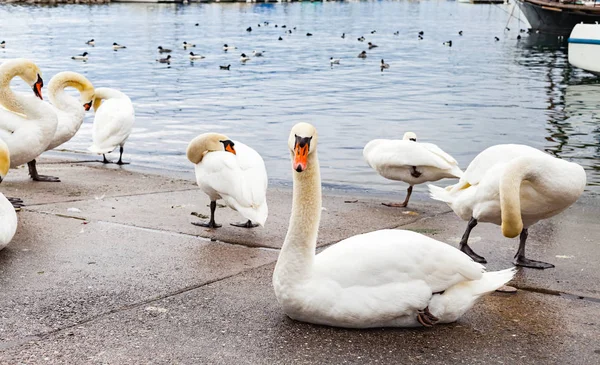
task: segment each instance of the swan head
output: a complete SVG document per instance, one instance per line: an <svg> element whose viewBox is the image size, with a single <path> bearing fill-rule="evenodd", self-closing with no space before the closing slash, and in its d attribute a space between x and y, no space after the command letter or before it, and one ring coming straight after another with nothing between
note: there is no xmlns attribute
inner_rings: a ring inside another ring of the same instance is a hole
<svg viewBox="0 0 600 365"><path fill-rule="evenodd" d="M4 179L8 172L10 167L10 154L8 148L8 147L5 142L1 139L0 140L0 183Z"/></svg>
<svg viewBox="0 0 600 365"><path fill-rule="evenodd" d="M224 151L229 152L235 155L236 153L234 146L235 146L234 142L224 135L216 133L206 133L198 136L191 141L188 146L186 152L187 157L192 163L197 164L201 162L204 156L208 153L218 151Z"/></svg>
<svg viewBox="0 0 600 365"><path fill-rule="evenodd" d="M53 104L52 95L60 88L72 87L78 90L80 94L80 101L86 111L88 111L92 106L95 95L95 90L91 82L87 78L80 74L75 72L65 71L57 74L52 78L48 86L50 93L50 97Z"/></svg>
<svg viewBox="0 0 600 365"><path fill-rule="evenodd" d="M292 167L296 172L300 173L308 168L308 156L312 153L316 151L318 138L317 130L311 124L302 122L295 125L292 129L288 140L288 144L292 157Z"/></svg>
<svg viewBox="0 0 600 365"><path fill-rule="evenodd" d="M42 93L43 81L41 75L42 75L41 71L36 64L29 60L21 58L17 59L14 59L4 62L1 67L3 72L0 72L0 74L4 73L10 77L18 76L32 88L35 95L39 98L43 100Z"/></svg>
<svg viewBox="0 0 600 365"><path fill-rule="evenodd" d="M411 132L406 132L403 137L403 140L408 140L416 142L417 141L417 137L415 133Z"/></svg>

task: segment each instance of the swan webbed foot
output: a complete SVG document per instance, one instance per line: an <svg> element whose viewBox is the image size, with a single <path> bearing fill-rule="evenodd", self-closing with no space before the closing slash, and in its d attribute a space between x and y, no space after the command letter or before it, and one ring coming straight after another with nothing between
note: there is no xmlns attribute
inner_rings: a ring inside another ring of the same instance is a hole
<svg viewBox="0 0 600 365"><path fill-rule="evenodd" d="M191 224L202 227L206 228L210 228L214 229L222 227L222 225L221 224L217 224L213 221L208 221L210 222L192 222Z"/></svg>
<svg viewBox="0 0 600 365"><path fill-rule="evenodd" d="M466 244L461 244L460 249L463 253L467 254L470 257L476 262L483 264L487 263L486 259L483 257L477 254L471 249L469 245L465 243Z"/></svg>
<svg viewBox="0 0 600 365"><path fill-rule="evenodd" d="M390 207L406 207L410 198L410 197L412 193L413 187L412 185L408 187L407 191L407 195L403 203L382 203L382 205Z"/></svg>
<svg viewBox="0 0 600 365"><path fill-rule="evenodd" d="M425 327L431 327L436 324L439 320L440 319L435 316L429 311L428 307L425 308L425 309L418 311L417 318L418 322Z"/></svg>
<svg viewBox="0 0 600 365"><path fill-rule="evenodd" d="M30 177L35 181L52 182L60 182L60 179L57 177L43 175L39 175L37 171L36 165L36 161L35 159L27 163Z"/></svg>
<svg viewBox="0 0 600 365"><path fill-rule="evenodd" d="M103 154L103 159L102 163L106 164L113 163L107 159L106 158L105 154Z"/></svg>
<svg viewBox="0 0 600 365"><path fill-rule="evenodd" d="M258 224L253 223L251 222L253 221L249 220L245 222L235 223L231 223L229 224L236 227L247 228L255 228L259 226Z"/></svg>
<svg viewBox="0 0 600 365"><path fill-rule="evenodd" d="M401 203L382 203L382 205L389 207L406 207L407 205L407 203L403 203L405 202Z"/></svg>
<svg viewBox="0 0 600 365"><path fill-rule="evenodd" d="M127 165L131 163L128 162L124 162L121 160L120 160L115 164L120 165Z"/></svg>
<svg viewBox="0 0 600 365"><path fill-rule="evenodd" d="M537 269L544 269L553 268L556 266L555 265L548 263L547 263L540 261L529 259L524 256L518 255L513 262L515 266L519 266Z"/></svg>
<svg viewBox="0 0 600 365"><path fill-rule="evenodd" d="M25 205L22 199L18 198L11 197L7 197L8 200L12 205L15 210L16 211L20 211L22 207L26 206Z"/></svg>
<svg viewBox="0 0 600 365"><path fill-rule="evenodd" d="M52 176L42 175L37 175L34 177L31 178L35 181L52 182L59 182L61 181L60 178Z"/></svg>

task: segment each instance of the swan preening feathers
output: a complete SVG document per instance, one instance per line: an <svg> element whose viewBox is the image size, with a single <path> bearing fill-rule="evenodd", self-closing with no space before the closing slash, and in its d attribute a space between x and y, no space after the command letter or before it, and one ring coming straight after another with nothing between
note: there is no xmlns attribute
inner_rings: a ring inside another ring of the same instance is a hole
<svg viewBox="0 0 600 365"><path fill-rule="evenodd" d="M268 214L268 208L266 200L266 193L268 181L264 161L256 151L240 142L231 140L225 135L214 133L206 133L198 136L191 141L187 148L187 157L195 166L195 171L198 187L210 197L211 216L208 223L192 223L199 226L211 228L221 227L215 221L216 200L222 199L227 205L245 218L246 222L232 225L241 227L250 228L265 224Z"/></svg>
<svg viewBox="0 0 600 365"><path fill-rule="evenodd" d="M368 164L382 176L388 179L405 182L409 184L405 201L401 203L383 203L391 207L406 207L410 198L414 185L430 181L435 181L445 178L460 178L462 173L455 159L434 144L417 142L417 135L412 132L406 132L402 140L375 139L371 141L364 147L363 155Z"/></svg>
<svg viewBox="0 0 600 365"><path fill-rule="evenodd" d="M292 212L286 237L273 274L273 283L275 294L285 313L293 319L318 324L350 328L427 326L455 321L472 306L479 297L502 286L514 276L514 269L486 273L483 266L451 246L411 231L395 230L381 230L351 237L329 247L315 256L315 251L321 211L321 184L319 163L317 153L318 137L316 129L311 124L301 123L293 127L288 140L292 160L293 190Z"/></svg>
<svg viewBox="0 0 600 365"><path fill-rule="evenodd" d="M528 234L528 228L540 220L551 217L563 211L575 202L583 192L586 184L586 175L584 169L578 164L558 159L529 146L505 144L493 146L480 153L471 163L458 183L445 189L430 185L431 198L446 202L459 217L469 222L460 244L460 249L478 262L485 263L485 259L474 252L468 245L469 234L478 222L487 222L501 225L503 235L512 238L520 234L520 245L515 257L515 265L541 269L555 267L550 264L525 258L525 245Z"/></svg>

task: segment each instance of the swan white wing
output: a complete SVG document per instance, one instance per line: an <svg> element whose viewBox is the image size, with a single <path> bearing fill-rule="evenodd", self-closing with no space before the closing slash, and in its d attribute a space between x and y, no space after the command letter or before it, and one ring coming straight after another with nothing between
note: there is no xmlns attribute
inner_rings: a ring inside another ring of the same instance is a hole
<svg viewBox="0 0 600 365"><path fill-rule="evenodd" d="M417 142L400 140L380 140L370 141L364 149L364 156L371 167L376 168L396 167L407 166L429 166L444 170L451 169L452 165L443 157L438 154L431 151Z"/></svg>
<svg viewBox="0 0 600 365"><path fill-rule="evenodd" d="M381 230L348 238L328 248L316 256L315 263L315 274L322 278L333 280L343 287L355 287L373 288L380 287L397 282L423 281L428 285L432 292L441 292L460 282L480 279L484 270L483 266L475 262L465 254L453 247L412 231L398 230Z"/></svg>
<svg viewBox="0 0 600 365"><path fill-rule="evenodd" d="M450 155L444 151L436 145L431 143L423 143L419 142L420 145L425 148L432 153L442 158L450 164L452 165L456 165L458 164L456 160Z"/></svg>
<svg viewBox="0 0 600 365"><path fill-rule="evenodd" d="M0 108L0 139L5 141L9 140L13 138L13 133L20 127L24 124L22 123L26 121L25 117L1 107Z"/></svg>
<svg viewBox="0 0 600 365"><path fill-rule="evenodd" d="M268 213L266 202L266 171L261 157L253 150L239 142L234 142L237 155L227 152L219 151L207 153L196 168L196 175L199 186L209 195L215 191L232 208L236 210L246 218L264 225Z"/></svg>
<svg viewBox="0 0 600 365"><path fill-rule="evenodd" d="M515 158L522 156L537 156L542 155L547 156L545 153L530 146L514 144L503 144L489 147L477 155L469 165L463 176L460 180L458 185L462 186L467 184L474 185L479 184L488 171L495 165L501 163L505 163Z"/></svg>
<svg viewBox="0 0 600 365"><path fill-rule="evenodd" d="M95 116L93 130L93 141L95 149L110 152L123 143L128 137L131 131L135 118L134 111L130 101L126 99L109 99L104 101L98 109Z"/></svg>

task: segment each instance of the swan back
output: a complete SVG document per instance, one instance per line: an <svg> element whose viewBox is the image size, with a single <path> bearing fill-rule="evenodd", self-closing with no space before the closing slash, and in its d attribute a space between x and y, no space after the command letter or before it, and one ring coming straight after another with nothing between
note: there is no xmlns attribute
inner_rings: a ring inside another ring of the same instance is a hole
<svg viewBox="0 0 600 365"><path fill-rule="evenodd" d="M0 226L0 250L4 248L12 239L16 231L17 227L17 216L13 206L4 195L5 194L0 193L0 222L3 222Z"/></svg>

